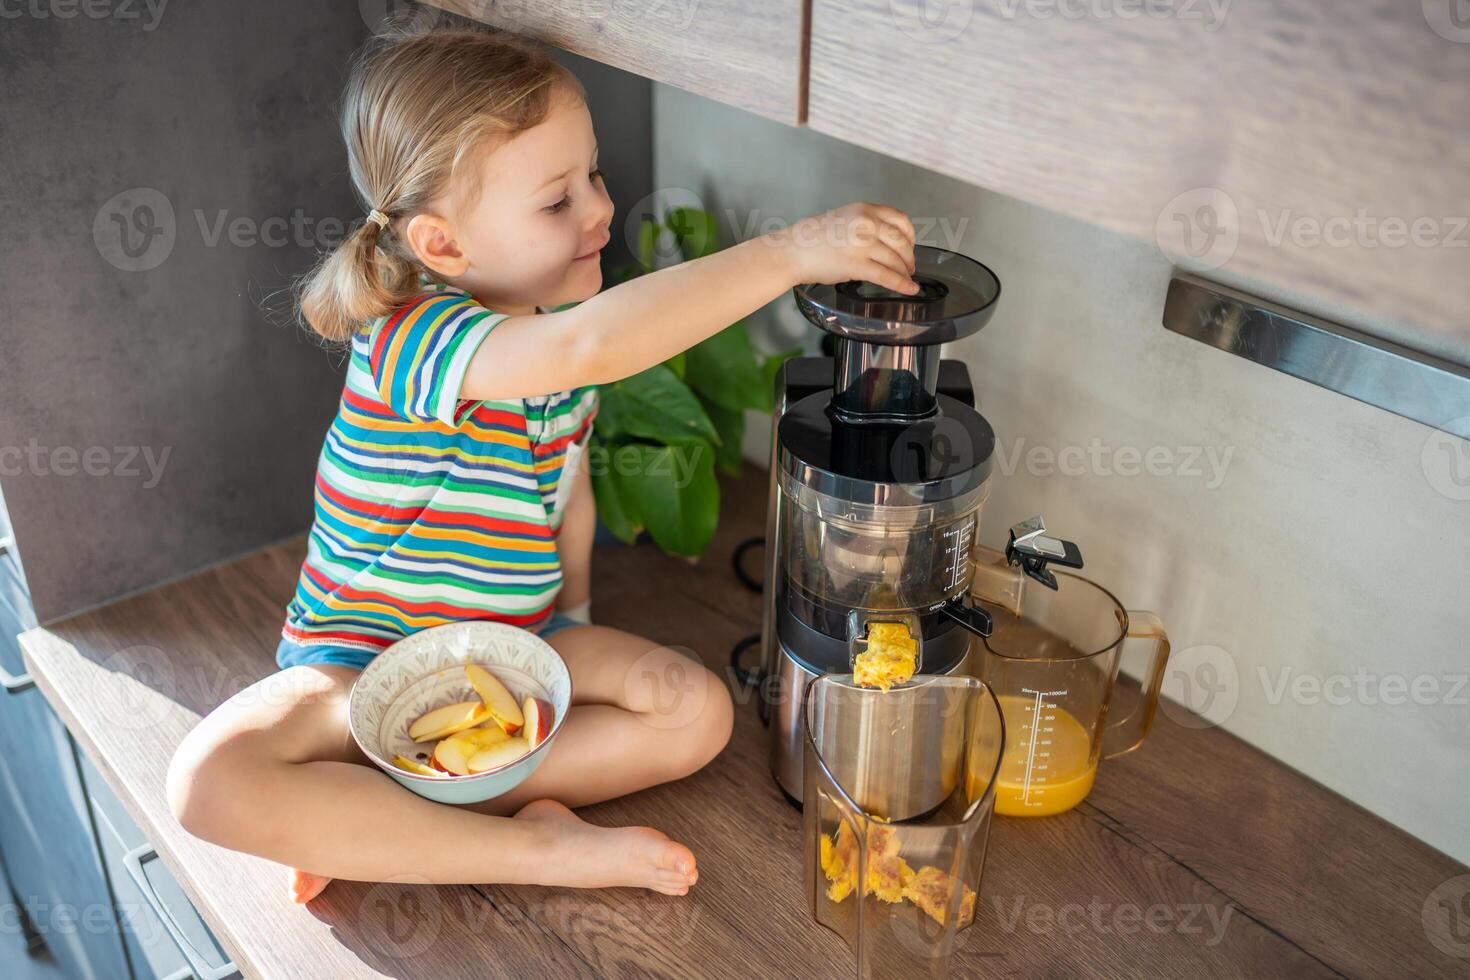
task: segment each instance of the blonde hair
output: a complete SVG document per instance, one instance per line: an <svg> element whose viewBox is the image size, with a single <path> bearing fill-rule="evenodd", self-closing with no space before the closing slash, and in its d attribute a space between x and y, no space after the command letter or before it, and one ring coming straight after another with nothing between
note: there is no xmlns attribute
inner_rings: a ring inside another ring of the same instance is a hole
<svg viewBox="0 0 1470 980"><path fill-rule="evenodd" d="M542 48L515 35L468 26L424 31L391 29L369 41L355 61L345 92L341 121L353 185L367 212L381 212L357 226L297 284L300 314L321 337L337 342L348 340L359 326L396 311L419 293L422 267L399 231L413 215L423 212L446 192L459 169L489 146L543 122L559 87L584 98L580 83Z"/></svg>

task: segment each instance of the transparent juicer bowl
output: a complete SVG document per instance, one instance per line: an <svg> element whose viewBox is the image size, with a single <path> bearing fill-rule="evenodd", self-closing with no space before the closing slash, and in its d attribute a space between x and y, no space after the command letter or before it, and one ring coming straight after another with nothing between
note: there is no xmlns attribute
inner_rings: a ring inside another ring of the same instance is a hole
<svg viewBox="0 0 1470 980"><path fill-rule="evenodd" d="M786 578L807 598L829 608L883 611L925 609L968 590L973 570L970 555L989 488L989 480L951 499L925 503L896 484L887 488L899 501L881 504L859 503L822 493L783 473L785 565Z"/></svg>

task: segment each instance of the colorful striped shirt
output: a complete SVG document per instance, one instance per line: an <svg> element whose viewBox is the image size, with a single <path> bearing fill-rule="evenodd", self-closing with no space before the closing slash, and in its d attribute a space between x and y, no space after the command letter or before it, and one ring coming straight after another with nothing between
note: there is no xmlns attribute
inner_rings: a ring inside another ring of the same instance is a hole
<svg viewBox="0 0 1470 980"><path fill-rule="evenodd" d="M597 405L596 387L515 400L464 400L458 396L467 367L482 341L506 316L483 307L461 289L425 284L426 292L393 314L360 328L352 339L350 363L339 408L320 453L315 484L315 516L295 596L288 605L282 636L299 644L340 646L377 651L421 629L462 620L493 620L535 629L550 617L562 579L556 544L570 479L569 449L575 457L588 437Z"/></svg>

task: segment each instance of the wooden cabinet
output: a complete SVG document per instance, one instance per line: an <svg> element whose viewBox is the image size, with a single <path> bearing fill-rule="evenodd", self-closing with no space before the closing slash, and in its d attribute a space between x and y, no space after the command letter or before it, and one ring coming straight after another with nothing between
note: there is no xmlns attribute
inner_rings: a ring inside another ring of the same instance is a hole
<svg viewBox="0 0 1470 980"><path fill-rule="evenodd" d="M1265 280L1365 318L1371 329L1414 347L1470 361L1470 228L1470 138L1470 27L1448 19L1453 2L1260 0L811 0L808 124L814 129L1011 196L1159 243L1178 264L1221 280Z"/></svg>
<svg viewBox="0 0 1470 980"><path fill-rule="evenodd" d="M532 36L550 45L786 123L800 123L802 116L804 65L804 25L806 0L762 0L758 3L709 2L698 0L430 0L435 6L488 24Z"/></svg>

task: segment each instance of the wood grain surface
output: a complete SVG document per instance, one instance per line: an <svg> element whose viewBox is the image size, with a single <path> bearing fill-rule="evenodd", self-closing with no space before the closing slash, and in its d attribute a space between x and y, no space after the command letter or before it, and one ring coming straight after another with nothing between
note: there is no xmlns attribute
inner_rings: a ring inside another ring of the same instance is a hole
<svg viewBox="0 0 1470 980"><path fill-rule="evenodd" d="M1275 297L1300 295L1314 311L1421 350L1470 364L1470 138L1470 25L1449 19L1457 0L1361 0L1352 3L1288 0L811 0L808 123L813 129L1010 196L1158 243L1180 266Z"/></svg>
<svg viewBox="0 0 1470 980"><path fill-rule="evenodd" d="M550 45L789 124L802 121L805 45L806 0L762 0L758 3L708 2L704 0L572 0L545 3L541 0L426 0L434 6L497 27L534 37Z"/></svg>
<svg viewBox="0 0 1470 980"><path fill-rule="evenodd" d="M28 663L43 690L149 836L218 936L251 977L667 976L671 977L852 976L853 965L841 940L809 919L800 889L800 818L769 777L767 740L750 690L736 688L737 728L728 749L695 776L581 811L598 824L652 824L689 845L699 857L702 879L688 897L521 886L435 887L411 883L335 883L306 910L288 903L283 868L195 841L174 824L164 798L163 775L172 750L196 719L241 686L271 671L276 632L305 545L296 538L217 569L24 636ZM1103 765L1093 795L1078 809L1057 818L995 821L975 927L965 932L953 975L1165 977L1464 976L1467 960L1440 951L1425 911L1433 889L1467 869L1228 735L1171 710L1141 750ZM765 473L749 469L740 481L724 481L725 516L707 558L692 564L661 555L649 544L600 548L595 555L594 619L688 649L723 673L732 644L759 627L759 598L737 584L728 557L740 541L764 528ZM1453 932L1434 934L1455 950Z"/></svg>

